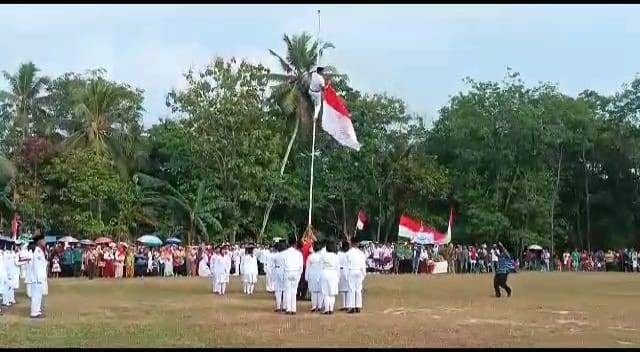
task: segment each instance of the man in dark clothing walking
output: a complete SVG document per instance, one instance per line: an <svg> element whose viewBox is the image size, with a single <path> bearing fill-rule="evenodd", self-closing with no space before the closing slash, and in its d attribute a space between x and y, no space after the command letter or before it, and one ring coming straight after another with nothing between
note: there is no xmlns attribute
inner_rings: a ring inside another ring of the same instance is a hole
<svg viewBox="0 0 640 352"><path fill-rule="evenodd" d="M494 288L496 297L501 297L501 293L500 288L502 288L507 292L507 296L510 297L512 292L511 288L507 284L508 273L513 267L512 261L510 256L508 252L504 247L501 242L498 242L499 257L497 270L496 270L494 278Z"/></svg>

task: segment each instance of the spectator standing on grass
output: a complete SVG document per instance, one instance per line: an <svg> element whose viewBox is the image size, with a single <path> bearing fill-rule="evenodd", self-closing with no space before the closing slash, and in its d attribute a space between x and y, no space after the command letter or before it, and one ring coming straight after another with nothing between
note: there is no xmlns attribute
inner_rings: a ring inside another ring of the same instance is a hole
<svg viewBox="0 0 640 352"><path fill-rule="evenodd" d="M135 277L134 276L135 258L132 247L131 249L130 247L127 251L125 259L125 265L126 277L129 278Z"/></svg>
<svg viewBox="0 0 640 352"><path fill-rule="evenodd" d="M81 275L82 270L81 269L83 260L83 256L82 251L79 245L75 244L73 250L73 273L74 277L80 277Z"/></svg>
<svg viewBox="0 0 640 352"><path fill-rule="evenodd" d="M61 268L59 263L59 259L57 255L55 255L52 260L52 269L51 269L53 276L53 278L58 278L61 271Z"/></svg>
<svg viewBox="0 0 640 352"><path fill-rule="evenodd" d="M470 260L469 255L469 249L467 246L463 246L462 253L462 273L468 273L469 271Z"/></svg>
<svg viewBox="0 0 640 352"><path fill-rule="evenodd" d="M70 247L64 249L63 256L63 268L62 266L63 272L63 277L69 277L73 276L74 256L74 254Z"/></svg>
<svg viewBox="0 0 640 352"><path fill-rule="evenodd" d="M88 248L86 255L87 257L86 272L89 279L93 279L95 277L96 271L96 266L98 258L98 254L96 249L94 248Z"/></svg>
<svg viewBox="0 0 640 352"><path fill-rule="evenodd" d="M580 259L580 254L576 247L572 253L571 256L572 261L573 265L574 271L577 272L581 270Z"/></svg>
<svg viewBox="0 0 640 352"><path fill-rule="evenodd" d="M550 270L550 254L548 250L547 249L543 249L542 255L543 265L542 271L549 272Z"/></svg>
<svg viewBox="0 0 640 352"><path fill-rule="evenodd" d="M477 249L474 247L476 246L471 246L470 249L470 272L477 273L477 262L478 256Z"/></svg>
<svg viewBox="0 0 640 352"><path fill-rule="evenodd" d="M422 253L422 246L416 243L414 243L413 258L413 272L414 274L418 274L419 266Z"/></svg>
<svg viewBox="0 0 640 352"><path fill-rule="evenodd" d="M632 272L636 272L638 269L638 253L633 247L631 250L631 262Z"/></svg>

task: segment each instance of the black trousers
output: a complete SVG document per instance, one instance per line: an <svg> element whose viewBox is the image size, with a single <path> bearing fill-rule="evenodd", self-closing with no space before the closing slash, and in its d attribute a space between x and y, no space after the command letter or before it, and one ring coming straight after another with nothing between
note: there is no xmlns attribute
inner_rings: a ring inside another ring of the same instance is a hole
<svg viewBox="0 0 640 352"><path fill-rule="evenodd" d="M510 296L512 291L510 287L507 285L508 273L496 273L494 277L494 288L496 297L500 297L501 293L500 288L502 288L506 291L508 296Z"/></svg>
<svg viewBox="0 0 640 352"><path fill-rule="evenodd" d="M307 281L305 279L305 273L306 267L302 274L299 283L297 293L297 299L300 300L307 300L306 295L307 295L308 285Z"/></svg>

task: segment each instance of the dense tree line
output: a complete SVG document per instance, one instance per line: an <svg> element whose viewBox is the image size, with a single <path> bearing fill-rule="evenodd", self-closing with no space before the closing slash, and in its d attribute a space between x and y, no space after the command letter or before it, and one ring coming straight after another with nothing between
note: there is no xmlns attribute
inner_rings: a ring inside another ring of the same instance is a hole
<svg viewBox="0 0 640 352"><path fill-rule="evenodd" d="M203 71L186 73L186 88L167 93L167 105L175 114L145 130L142 125L144 92L127 84L108 80L103 70L67 74L51 79L30 63L22 64L16 72L3 72L8 88L0 93L0 227L7 233L15 211L21 213L25 226L90 238L107 235L125 240L149 232L180 236L188 242L262 240L277 236L299 235L306 229L311 135L311 106L307 92L309 74L323 51L334 47L305 35L284 36L284 52L270 51L280 62L281 72L233 59L215 58ZM384 95L362 93L349 85L348 78L329 67L331 80L349 107L362 149L358 152L342 147L319 129L316 144L314 227L337 238L354 235L357 213L362 208L372 221L360 236L382 241L395 241L400 214L407 214L444 229L451 206L457 213L454 241L472 243L503 241L517 247L535 243L557 247L599 248L638 245L640 165L640 79L635 79L612 97L585 90L575 98L561 93L556 86L545 82L529 88L510 70L502 82L482 82L467 78L468 89L451 98L430 129L422 117L408 112L404 100Z"/></svg>

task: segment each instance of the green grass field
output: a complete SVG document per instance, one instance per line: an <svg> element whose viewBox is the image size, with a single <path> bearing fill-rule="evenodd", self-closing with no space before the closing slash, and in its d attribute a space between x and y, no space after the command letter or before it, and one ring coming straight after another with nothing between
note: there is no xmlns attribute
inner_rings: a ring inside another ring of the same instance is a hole
<svg viewBox="0 0 640 352"><path fill-rule="evenodd" d="M639 347L640 341L640 274L602 273L523 273L509 276L514 292L513 297L496 299L492 295L492 275L387 276L371 275L365 279L365 305L362 314L350 315L340 312L330 316L308 313L309 302L298 302L298 316L287 316L274 313L272 297L265 293L262 280L257 294L251 297L242 296L239 278L233 278L228 297L213 296L209 280L199 278L107 280L63 279L50 281L49 295L45 299L46 320L32 320L28 318L28 302L22 286L17 296L18 305L4 312L0 320L0 340L3 347L97 347L152 346L156 347L259 346L436 346L514 347L589 346Z"/></svg>

